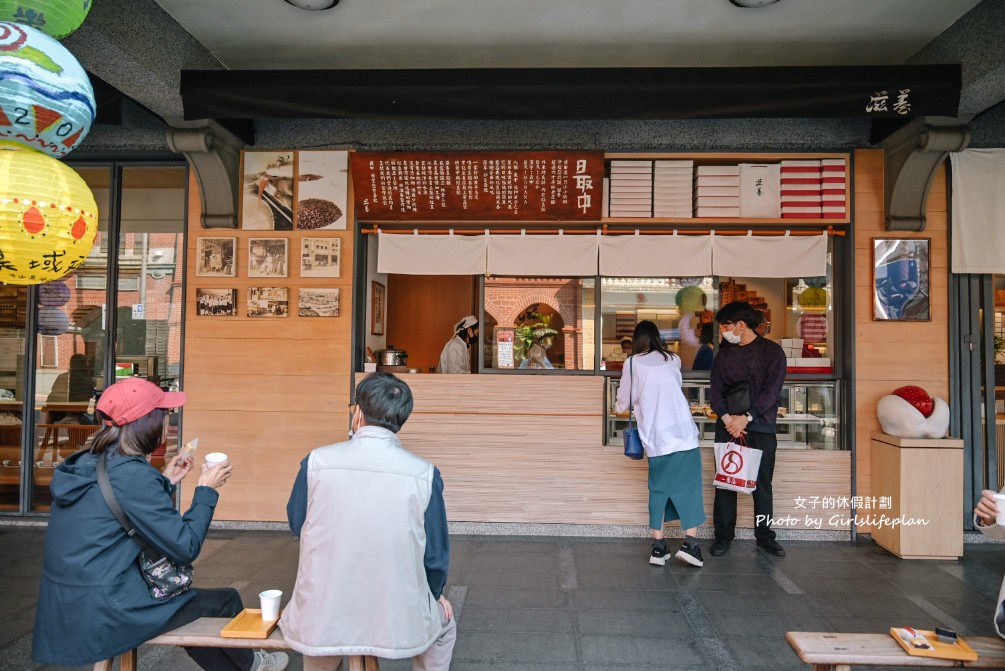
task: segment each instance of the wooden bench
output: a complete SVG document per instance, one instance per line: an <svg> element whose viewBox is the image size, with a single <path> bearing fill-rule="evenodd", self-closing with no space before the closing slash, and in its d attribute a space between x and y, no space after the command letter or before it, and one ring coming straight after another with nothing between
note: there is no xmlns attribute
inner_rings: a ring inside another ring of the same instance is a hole
<svg viewBox="0 0 1005 671"><path fill-rule="evenodd" d="M866 634L807 632L787 632L786 640L802 661L811 665L812 671L850 671L852 666L894 666L990 669L1005 669L1005 640L998 637L963 637L967 644L978 653L978 659L971 662L913 656L909 655L889 634Z"/></svg>
<svg viewBox="0 0 1005 671"><path fill-rule="evenodd" d="M166 645L184 647L247 648L274 650L288 650L289 646L278 627L265 639L222 638L218 634L231 618L210 618L204 617L169 632L160 635L148 641L149 645ZM350 656L348 660L348 671L379 671L378 659L374 657ZM119 656L120 671L137 671L137 651L133 649ZM113 660L109 659L96 663L92 671L112 671ZM340 662L338 669L343 668Z"/></svg>

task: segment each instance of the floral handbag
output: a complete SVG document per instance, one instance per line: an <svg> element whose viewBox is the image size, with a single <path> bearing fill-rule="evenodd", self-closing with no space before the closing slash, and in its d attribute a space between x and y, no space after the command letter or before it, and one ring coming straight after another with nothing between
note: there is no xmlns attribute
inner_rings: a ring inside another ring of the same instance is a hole
<svg viewBox="0 0 1005 671"><path fill-rule="evenodd" d="M158 600L167 600L188 590L192 582L194 569L192 565L174 562L147 543L137 534L134 526L125 515L114 494L107 474L106 453L102 452L98 458L97 471L97 478L100 490L110 510L126 531L142 548L138 561L141 574L147 584L150 596Z"/></svg>

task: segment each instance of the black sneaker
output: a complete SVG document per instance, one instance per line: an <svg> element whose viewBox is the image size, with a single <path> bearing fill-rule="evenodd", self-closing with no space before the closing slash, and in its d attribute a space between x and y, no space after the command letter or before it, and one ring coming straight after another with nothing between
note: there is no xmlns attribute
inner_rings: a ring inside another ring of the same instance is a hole
<svg viewBox="0 0 1005 671"><path fill-rule="evenodd" d="M713 556L724 556L729 550L730 545L730 541L722 540L715 540L711 549L709 553Z"/></svg>
<svg viewBox="0 0 1005 671"><path fill-rule="evenodd" d="M649 561L650 564L664 566L666 562L666 558L669 553L669 549L665 539L653 540L651 555Z"/></svg>
<svg viewBox="0 0 1005 671"><path fill-rule="evenodd" d="M774 539L757 540L757 546L763 549L767 552L775 556L782 557L786 555L784 548Z"/></svg>
<svg viewBox="0 0 1005 671"><path fill-rule="evenodd" d="M675 558L693 566L699 567L703 566L703 557L699 546L696 540L686 537L680 549L675 555Z"/></svg>

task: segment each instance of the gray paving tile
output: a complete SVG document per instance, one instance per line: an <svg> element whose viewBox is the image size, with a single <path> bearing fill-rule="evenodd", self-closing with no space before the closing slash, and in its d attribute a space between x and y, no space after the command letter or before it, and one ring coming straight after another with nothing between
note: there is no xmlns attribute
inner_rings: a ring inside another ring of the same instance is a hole
<svg viewBox="0 0 1005 671"><path fill-rule="evenodd" d="M720 637L736 637L767 635L782 636L789 631L831 631L832 627L824 617L805 613L801 614L774 614L768 613L752 614L710 613L708 617Z"/></svg>
<svg viewBox="0 0 1005 671"><path fill-rule="evenodd" d="M779 562L778 568L793 580L798 576L813 576L856 577L864 579L875 579L881 575L872 565L862 563L849 559L815 559L811 560L787 561L783 565Z"/></svg>
<svg viewBox="0 0 1005 671"><path fill-rule="evenodd" d="M662 590L677 590L677 582L673 573L664 567L654 566L649 566L649 570L644 572L619 572L577 571L577 583L579 588L588 589Z"/></svg>
<svg viewBox="0 0 1005 671"><path fill-rule="evenodd" d="M830 625L833 631L847 633L887 633L891 627L898 627L909 626L917 628L932 628L938 624L931 616L926 614L918 617L905 618L897 615L883 616L856 615L850 616L824 616L824 620Z"/></svg>
<svg viewBox="0 0 1005 671"><path fill-rule="evenodd" d="M894 586L873 580L864 579L859 577L798 575L787 577L807 594L873 594L882 593L892 596L899 593Z"/></svg>
<svg viewBox="0 0 1005 671"><path fill-rule="evenodd" d="M920 608L904 596L873 595L866 599L861 595L832 594L823 596L810 595L805 598L805 602L811 606L817 614L827 616L854 616L867 614L874 617L892 617L910 620L917 618L928 619L928 615Z"/></svg>
<svg viewBox="0 0 1005 671"><path fill-rule="evenodd" d="M579 589L571 594L572 605L577 609L588 610L626 610L639 611L662 610L679 610L679 605L672 591L610 590Z"/></svg>
<svg viewBox="0 0 1005 671"><path fill-rule="evenodd" d="M653 567L648 563L650 553L648 549L641 549L637 552L623 555L598 555L573 552L575 566L578 571L650 573Z"/></svg>
<svg viewBox="0 0 1005 671"><path fill-rule="evenodd" d="M717 574L698 572L691 575L678 575L678 581L681 588L696 592L702 591L725 592L730 592L738 595L752 593L779 593L784 591L778 583L769 576L749 574Z"/></svg>
<svg viewBox="0 0 1005 671"><path fill-rule="evenodd" d="M504 589L469 586L466 598L466 608L560 608L569 605L569 595L566 591L554 590Z"/></svg>
<svg viewBox="0 0 1005 671"><path fill-rule="evenodd" d="M517 554L521 555L534 554L554 554L562 544L551 539L533 540L509 540L503 537L484 540L474 550L475 554L485 553L490 554Z"/></svg>
<svg viewBox="0 0 1005 671"><path fill-rule="evenodd" d="M602 636L584 635L579 638L584 662L591 664L638 664L659 667L686 668L706 665L706 660L702 653L701 645L696 636L686 634L677 636L653 637L629 636Z"/></svg>
<svg viewBox="0 0 1005 671"><path fill-rule="evenodd" d="M460 669L464 667L460 662L475 661L495 661L515 663L524 660L532 660L541 664L554 662L573 663L578 662L576 638L573 634L536 634L490 633L472 632L458 637L454 652L455 668Z"/></svg>
<svg viewBox="0 0 1005 671"><path fill-rule="evenodd" d="M579 665L571 663L557 663L551 662L542 664L522 661L516 663L506 662L469 662L453 663L451 667L454 671L573 671L579 671ZM384 671L383 663L381 663L381 671Z"/></svg>
<svg viewBox="0 0 1005 671"><path fill-rule="evenodd" d="M460 637L469 632L537 633L550 632L570 633L575 631L573 612L567 609L535 608L473 608L466 605L462 617L458 620Z"/></svg>
<svg viewBox="0 0 1005 671"><path fill-rule="evenodd" d="M776 613L780 612L797 613L814 613L814 607L802 596L783 593L779 594L770 593L749 595L743 598L731 592L723 592L701 591L693 594L707 613L719 612L728 613Z"/></svg>
<svg viewBox="0 0 1005 671"><path fill-rule="evenodd" d="M791 668L805 669L806 665L785 642L784 635L759 635L757 636L735 636L725 637L725 644L742 669L751 669L760 668L771 669Z"/></svg>
<svg viewBox="0 0 1005 671"><path fill-rule="evenodd" d="M471 585L479 585L489 588L524 588L559 589L558 577L555 572L468 568L464 571L463 578L465 583Z"/></svg>
<svg viewBox="0 0 1005 671"><path fill-rule="evenodd" d="M558 564L557 554L550 553L536 554L523 554L484 552L473 553L466 563L468 568L491 569L525 570L530 571L552 571L557 570Z"/></svg>
<svg viewBox="0 0 1005 671"><path fill-rule="evenodd" d="M637 612L625 610L589 610L576 612L575 617L579 634L630 635L650 637L669 636L679 636L691 632L691 626L686 616L680 611L664 611L656 613L648 613L641 617Z"/></svg>

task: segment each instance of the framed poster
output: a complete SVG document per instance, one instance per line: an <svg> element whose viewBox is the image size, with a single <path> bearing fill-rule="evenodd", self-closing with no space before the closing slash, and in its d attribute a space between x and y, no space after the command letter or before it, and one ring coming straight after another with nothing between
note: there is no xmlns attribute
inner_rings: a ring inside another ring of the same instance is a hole
<svg viewBox="0 0 1005 671"><path fill-rule="evenodd" d="M294 152L290 151L265 151L243 150L241 154L241 190L239 202L239 225L241 229L289 231L293 229L293 207L295 176Z"/></svg>
<svg viewBox="0 0 1005 671"><path fill-rule="evenodd" d="M197 316L235 316L236 310L237 290L233 288L196 288Z"/></svg>
<svg viewBox="0 0 1005 671"><path fill-rule="evenodd" d="M336 229L345 230L347 226L346 220L348 183L348 151L327 151L300 151L296 152L297 166L295 229L302 230Z"/></svg>
<svg viewBox="0 0 1005 671"><path fill-rule="evenodd" d="M311 237L304 237L301 241L300 277L332 277L336 278L340 276L340 238L334 237L319 238Z"/></svg>
<svg viewBox="0 0 1005 671"><path fill-rule="evenodd" d="M340 292L339 288L300 288L298 296L299 317L339 317L339 310Z"/></svg>
<svg viewBox="0 0 1005 671"><path fill-rule="evenodd" d="M247 317L288 317L288 307L289 291L288 287L249 287L247 297Z"/></svg>
<svg viewBox="0 0 1005 671"><path fill-rule="evenodd" d="M931 321L930 286L930 239L910 238L873 238L873 261L874 321Z"/></svg>
<svg viewBox="0 0 1005 671"><path fill-rule="evenodd" d="M205 277L236 277L236 237L201 237L196 239L196 276Z"/></svg>
<svg viewBox="0 0 1005 671"><path fill-rule="evenodd" d="M248 253L248 277L283 278L287 277L288 271L288 240L284 238L250 238Z"/></svg>
<svg viewBox="0 0 1005 671"><path fill-rule="evenodd" d="M385 308L386 290L384 285L372 280L371 287L371 335L383 335L385 328L385 318L386 320Z"/></svg>

